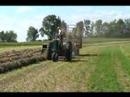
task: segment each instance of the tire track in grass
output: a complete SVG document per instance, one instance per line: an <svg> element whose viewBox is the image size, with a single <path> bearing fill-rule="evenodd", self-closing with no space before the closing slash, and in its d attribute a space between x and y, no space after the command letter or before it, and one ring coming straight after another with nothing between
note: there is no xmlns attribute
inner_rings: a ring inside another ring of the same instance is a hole
<svg viewBox="0 0 130 97"><path fill-rule="evenodd" d="M59 84L60 82L61 84L62 85L58 84L57 86L57 90L55 91L62 91L60 92L64 91L71 92L69 91L74 92L86 92L87 90L88 84L88 80L92 73L93 72L94 72L96 66L95 62L96 64L97 55L96 57L91 56L91 53L89 57L87 56L81 58L83 59L79 62L78 62L75 64L75 63L71 65L73 69L69 68L71 69L68 69L68 71L67 70L63 70L62 73L58 74L56 73L57 76L61 79L63 80L59 80ZM97 48L95 49L88 50L88 47L87 47L83 49L82 48L81 54L86 54L91 52L92 53L98 53L99 50ZM64 80L64 79L65 76L68 79L70 80ZM74 65L79 64L78 66L73 66ZM87 58L87 61L81 61L83 60L86 60ZM63 76L61 75L64 75L64 77ZM68 73L66 73L67 71Z"/></svg>
<svg viewBox="0 0 130 97"><path fill-rule="evenodd" d="M39 81L39 85L43 83L48 87L44 88L41 88L41 90L38 89L40 89L38 85L37 84L34 91L48 91L53 92L51 91L60 92L68 92L73 91L71 92L80 91L87 91L85 85L86 86L85 82L87 82L87 78L90 76L84 75L87 73L89 75L93 71L91 71L93 68L93 64L91 64L88 66L87 66L88 64L83 64L86 63L89 59L87 57L79 57L76 59L80 60L81 58L81 61L76 61L76 63L74 62L66 62L68 63L59 68L55 70L51 71L45 76L44 75L44 79L42 79ZM91 59L92 62L93 60L93 58L89 58ZM86 68L90 68L89 70ZM87 58L87 61L85 61L86 59ZM83 72L81 71L84 70ZM90 70L91 72L88 71ZM86 50L85 48L84 50ZM86 73L85 71L86 69ZM85 90L84 88L85 87Z"/></svg>
<svg viewBox="0 0 130 97"><path fill-rule="evenodd" d="M122 91L121 86L117 80L117 76L115 70L114 71L114 66L112 58L111 48L106 48L101 52L102 56L100 56L97 64L95 72L93 73L90 80L89 81L90 86L89 87L89 91L96 92L118 92Z"/></svg>
<svg viewBox="0 0 130 97"><path fill-rule="evenodd" d="M129 75L124 72L124 70L122 70L122 67L120 63L116 63L116 68L115 66L116 69L115 70L117 73L117 78L119 82L122 86L122 90L123 88L122 92L129 92L130 90L130 82Z"/></svg>
<svg viewBox="0 0 130 97"><path fill-rule="evenodd" d="M87 87L86 89L87 85L86 84L88 79L91 74L92 71L94 70L95 64L92 64L92 58L90 58L84 57L84 59L83 57L81 61L80 61L75 64L76 63L71 63L67 64L67 67L69 68L64 68L64 67L59 70L54 72L55 80L56 78L56 83L57 83L55 87L56 90L52 90L58 92L72 92L87 91ZM82 62L82 60L87 60L84 62ZM59 73L60 72L62 73Z"/></svg>
<svg viewBox="0 0 130 97"><path fill-rule="evenodd" d="M126 73L128 73L129 76L130 74L130 68L129 70L130 66L130 59L129 59L127 55L126 57L126 54L122 47L120 47L120 53L119 57L122 64L122 66Z"/></svg>
<svg viewBox="0 0 130 97"><path fill-rule="evenodd" d="M96 71L95 70L96 64L94 63L93 65L90 61L90 64L88 66L84 66L80 68L82 69L78 72L77 73L76 75L78 74L80 76L76 76L75 75L75 80L77 80L76 83L77 81L76 87L76 91L79 92L84 92L88 91L88 85L87 84L92 72ZM86 65L85 63L84 65ZM95 58L95 60L96 60L96 59Z"/></svg>
<svg viewBox="0 0 130 97"><path fill-rule="evenodd" d="M123 87L123 92L129 92L130 90L130 78L128 73L126 69L122 67L125 65L129 65L130 62L126 57L122 51L121 53L121 46L119 50L119 48L117 48L114 50L115 54L115 70L117 74L117 79L118 77L119 82Z"/></svg>
<svg viewBox="0 0 130 97"><path fill-rule="evenodd" d="M59 68L54 71L49 72L48 75L51 75L51 78L46 77L45 80L49 80L47 81L46 85L47 84L48 88L45 90L50 91L57 91L55 92L59 91L58 92L62 91L66 91L66 89L64 88L68 87L69 83L66 84L66 82L69 82L71 80L70 77L72 78L73 75L71 74L69 70L71 69L71 71L73 71L81 64L78 64L78 63L74 65L75 64L68 63ZM54 80L55 84L52 84L48 83L49 82L52 80ZM70 74L69 75L69 76L66 75Z"/></svg>

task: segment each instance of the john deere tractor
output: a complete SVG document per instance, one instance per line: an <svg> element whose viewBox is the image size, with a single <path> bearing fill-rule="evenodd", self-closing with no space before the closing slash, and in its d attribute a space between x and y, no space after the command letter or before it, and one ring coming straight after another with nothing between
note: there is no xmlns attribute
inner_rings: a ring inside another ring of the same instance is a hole
<svg viewBox="0 0 130 97"><path fill-rule="evenodd" d="M47 51L47 59L49 60L58 61L59 56L64 56L64 59L68 61L71 61L72 57L72 43L69 41L65 43L67 44L63 44L60 40L53 39L55 40L53 40L48 44Z"/></svg>
<svg viewBox="0 0 130 97"><path fill-rule="evenodd" d="M69 61L73 60L72 59L72 53L74 53L74 49L75 47L73 42L69 40L65 39L64 38L62 33L58 33L56 37L57 38L55 38L49 42L47 46L43 45L42 49L46 48L46 56L48 60L53 60L54 62L58 61L59 57L60 56L64 57L64 60Z"/></svg>

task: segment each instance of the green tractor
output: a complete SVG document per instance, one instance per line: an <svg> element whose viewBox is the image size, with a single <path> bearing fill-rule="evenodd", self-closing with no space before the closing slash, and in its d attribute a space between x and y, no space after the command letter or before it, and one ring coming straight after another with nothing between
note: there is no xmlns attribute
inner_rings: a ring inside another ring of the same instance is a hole
<svg viewBox="0 0 130 97"><path fill-rule="evenodd" d="M72 57L72 43L70 41L66 42L66 44L61 43L61 41L56 39L52 40L48 45L47 50L47 59L49 60L58 61L59 57L60 56L64 56L64 59L68 61L71 61Z"/></svg>
<svg viewBox="0 0 130 97"><path fill-rule="evenodd" d="M62 33L59 34L55 37L57 38L55 38L48 43L48 45L43 45L42 48L42 52L46 47L46 51L45 55L46 53L46 58L49 60L53 60L55 62L59 60L59 57L64 57L64 60L69 61L73 60L72 59L72 54L76 51L73 49L78 47L74 46L74 45L73 41L69 40L67 40L63 39L63 37ZM79 53L79 48L77 49L78 51Z"/></svg>

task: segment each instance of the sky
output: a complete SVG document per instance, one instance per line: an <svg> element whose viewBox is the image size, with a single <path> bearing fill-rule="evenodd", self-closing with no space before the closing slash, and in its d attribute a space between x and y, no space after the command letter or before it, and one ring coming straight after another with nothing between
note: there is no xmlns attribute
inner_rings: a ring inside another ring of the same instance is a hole
<svg viewBox="0 0 130 97"><path fill-rule="evenodd" d="M36 29L40 29L42 26L42 22L45 16L46 17L48 15L55 14L55 15L60 17L63 20L69 25L73 25L82 20L87 19L94 21L100 19L101 19L104 21L112 21L112 20L121 18L123 19L130 18L130 6L0 6L0 31L6 31L13 30L16 34L17 32L17 39L19 42L23 42L26 41L27 33L29 26L32 26L36 28ZM43 39L41 36L39 39Z"/></svg>

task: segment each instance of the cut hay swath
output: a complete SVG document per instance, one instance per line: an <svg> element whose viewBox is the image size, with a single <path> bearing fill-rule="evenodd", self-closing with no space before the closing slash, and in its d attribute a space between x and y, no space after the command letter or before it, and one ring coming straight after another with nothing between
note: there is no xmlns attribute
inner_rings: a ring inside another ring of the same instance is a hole
<svg viewBox="0 0 130 97"><path fill-rule="evenodd" d="M5 52L0 54L0 73L3 73L14 69L19 68L23 66L26 66L30 64L36 63L42 61L46 59L44 54L41 54L41 49L39 48L35 49L27 49L19 51L11 50L13 51Z"/></svg>

